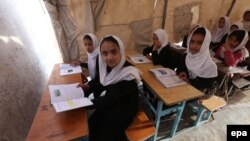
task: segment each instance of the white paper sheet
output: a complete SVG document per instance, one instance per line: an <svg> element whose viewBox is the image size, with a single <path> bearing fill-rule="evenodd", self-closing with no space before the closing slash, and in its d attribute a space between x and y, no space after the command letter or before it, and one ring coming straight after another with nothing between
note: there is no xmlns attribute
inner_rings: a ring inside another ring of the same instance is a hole
<svg viewBox="0 0 250 141"><path fill-rule="evenodd" d="M82 70L80 66L72 66L69 64L60 64L60 74L61 76L74 74L81 73L82 73Z"/></svg>

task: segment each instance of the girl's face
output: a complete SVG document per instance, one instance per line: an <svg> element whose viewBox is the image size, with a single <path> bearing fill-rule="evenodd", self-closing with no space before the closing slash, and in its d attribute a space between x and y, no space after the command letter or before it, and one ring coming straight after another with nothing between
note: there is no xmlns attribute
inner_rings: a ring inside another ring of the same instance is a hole
<svg viewBox="0 0 250 141"><path fill-rule="evenodd" d="M189 45L189 51L193 54L199 53L199 52L204 40L204 36L201 34L193 34L190 40Z"/></svg>
<svg viewBox="0 0 250 141"><path fill-rule="evenodd" d="M161 44L158 37L154 32L153 35L153 44L159 48L161 47Z"/></svg>
<svg viewBox="0 0 250 141"><path fill-rule="evenodd" d="M114 43L110 41L104 41L101 46L101 55L103 60L111 69L118 65L121 60L121 56L119 47Z"/></svg>
<svg viewBox="0 0 250 141"><path fill-rule="evenodd" d="M230 36L227 41L227 42L229 45L231 49L233 49L237 47L240 43L235 36Z"/></svg>
<svg viewBox="0 0 250 141"><path fill-rule="evenodd" d="M220 18L218 25L219 28L223 28L225 25L225 19L224 18Z"/></svg>
<svg viewBox="0 0 250 141"><path fill-rule="evenodd" d="M245 13L243 18L244 18L245 21L250 21L250 11L249 11Z"/></svg>
<svg viewBox="0 0 250 141"><path fill-rule="evenodd" d="M94 50L93 44L92 40L86 39L83 40L85 46L88 53L92 53Z"/></svg>
<svg viewBox="0 0 250 141"><path fill-rule="evenodd" d="M236 25L232 25L230 28L230 31L232 31L240 28Z"/></svg>

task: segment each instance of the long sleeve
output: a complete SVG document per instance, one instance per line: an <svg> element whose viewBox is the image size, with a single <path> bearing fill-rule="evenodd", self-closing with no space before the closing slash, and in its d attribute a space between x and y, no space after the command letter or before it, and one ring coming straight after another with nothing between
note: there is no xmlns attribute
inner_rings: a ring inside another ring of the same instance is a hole
<svg viewBox="0 0 250 141"><path fill-rule="evenodd" d="M156 65L160 64L160 60L159 55L157 51L157 50L153 51L152 52L152 60L154 65ZM160 53L161 53L161 52L160 51Z"/></svg>
<svg viewBox="0 0 250 141"><path fill-rule="evenodd" d="M220 53L222 49L222 47L221 47L218 49L217 50L214 56L214 57L218 59L222 59L220 57Z"/></svg>
<svg viewBox="0 0 250 141"><path fill-rule="evenodd" d="M240 51L236 52L233 53L231 50L226 50L228 51L224 51L224 63L229 66L233 66L233 67L237 66L238 63L242 61L243 61L243 57L241 52ZM220 47L217 51L215 55L213 56L218 59L222 59L220 56L220 52L221 52L223 47Z"/></svg>
<svg viewBox="0 0 250 141"><path fill-rule="evenodd" d="M143 51L143 55L145 56L151 53L152 53L153 46L148 46L150 47L146 47Z"/></svg>
<svg viewBox="0 0 250 141"><path fill-rule="evenodd" d="M176 71L178 75L180 72L186 72L188 75L188 70L185 63L185 59L187 54L185 54L181 57L180 61L181 59L180 63L179 63Z"/></svg>
<svg viewBox="0 0 250 141"><path fill-rule="evenodd" d="M163 48L160 52L159 55L157 51L153 51L152 56L153 64L156 65L160 64L161 65L164 67L169 68L175 70L173 69L177 68L180 61L180 59L182 55L183 54L179 53L173 49L172 48L170 45L168 45L164 47Z"/></svg>
<svg viewBox="0 0 250 141"><path fill-rule="evenodd" d="M80 66L84 68L88 68L88 64L86 63L80 62Z"/></svg>
<svg viewBox="0 0 250 141"><path fill-rule="evenodd" d="M235 67L235 65L236 67L238 63L243 60L242 53L241 52L237 52L233 53L230 49L229 51L225 51L224 54L224 59L225 57L224 61L226 65Z"/></svg>

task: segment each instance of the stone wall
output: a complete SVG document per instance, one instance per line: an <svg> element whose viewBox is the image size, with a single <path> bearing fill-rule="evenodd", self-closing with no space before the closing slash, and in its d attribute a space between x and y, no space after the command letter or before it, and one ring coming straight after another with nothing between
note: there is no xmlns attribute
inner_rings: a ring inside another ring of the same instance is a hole
<svg viewBox="0 0 250 141"><path fill-rule="evenodd" d="M61 57L50 21L48 15L39 1L30 0L26 1L14 0L9 1L0 1L0 32L1 30L0 39L0 81L0 141L21 141L25 140L34 117L48 78L54 63L62 61Z"/></svg>

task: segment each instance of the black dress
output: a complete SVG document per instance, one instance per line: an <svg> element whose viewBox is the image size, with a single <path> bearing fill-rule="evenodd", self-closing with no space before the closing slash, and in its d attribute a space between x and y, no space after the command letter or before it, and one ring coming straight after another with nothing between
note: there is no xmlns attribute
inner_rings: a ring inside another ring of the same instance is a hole
<svg viewBox="0 0 250 141"><path fill-rule="evenodd" d="M96 94L98 97L91 101L95 104L90 108L95 108L95 111L92 115L89 120L90 141L120 141L127 140L125 133L126 128L131 124L138 110L139 99L138 92L137 83L133 80L127 81L123 80L115 84L109 85L104 87L100 84L95 86L91 88ZM103 90L107 90L105 96L99 97L100 94ZM124 66L128 65L127 61Z"/></svg>
<svg viewBox="0 0 250 141"><path fill-rule="evenodd" d="M169 44L164 47L163 48L160 52L159 54L158 54L157 50L153 51L153 46L148 47L143 50L143 55L148 55L146 54L152 53L152 60L154 65L158 65L159 64L163 66L164 67L169 68L175 70L173 69L177 68L181 58L181 56L178 52L171 48L171 46Z"/></svg>

